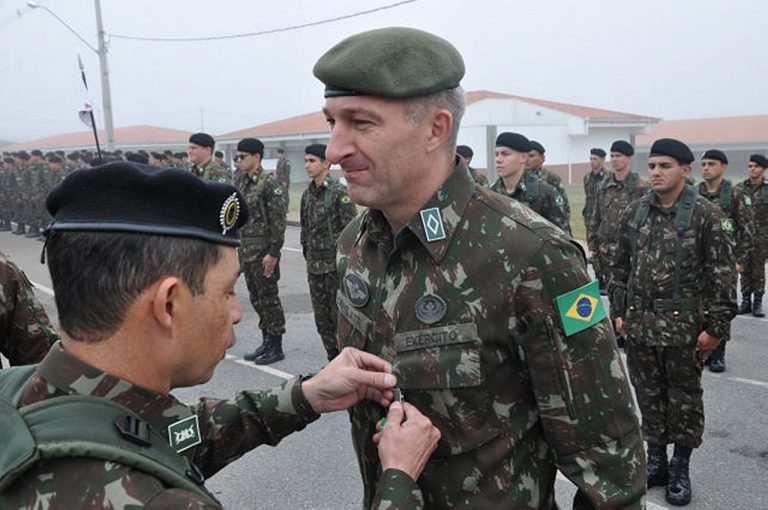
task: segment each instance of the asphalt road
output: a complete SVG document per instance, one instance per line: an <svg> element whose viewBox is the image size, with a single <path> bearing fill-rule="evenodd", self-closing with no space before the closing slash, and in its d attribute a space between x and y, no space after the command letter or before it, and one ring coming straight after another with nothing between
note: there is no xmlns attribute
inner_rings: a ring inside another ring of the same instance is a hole
<svg viewBox="0 0 768 510"><path fill-rule="evenodd" d="M696 510L751 509L768 509L768 347L767 320L750 317L736 317L733 323L733 340L728 346L727 371L719 376L706 371L704 377L706 416L707 421L703 446L692 456L693 501L688 508ZM259 447L208 480L207 485L228 509L360 509L362 489L350 440L347 414L340 412L325 416L302 431L287 438L276 448ZM191 403L203 396L230 398L240 389L267 388L292 375L315 371L324 365L325 353L314 326L303 258L299 249L297 228L289 226L282 256L280 293L287 317L287 333L284 339L286 359L268 367L258 367L241 359L259 338L258 320L249 303L244 280L239 281L236 289L244 309L244 319L236 328L237 342L207 385L173 391L179 399ZM0 248L14 259L38 287L37 294L55 322L56 314L47 268L39 263L42 243L4 232L0 236ZM571 483L558 477L557 497L560 508L569 508L574 489ZM648 509L667 508L662 488L653 488L648 495Z"/></svg>

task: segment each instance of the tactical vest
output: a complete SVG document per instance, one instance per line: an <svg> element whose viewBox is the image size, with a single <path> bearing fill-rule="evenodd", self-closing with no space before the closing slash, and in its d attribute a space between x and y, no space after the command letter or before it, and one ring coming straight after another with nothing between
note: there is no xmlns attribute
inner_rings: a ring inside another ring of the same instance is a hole
<svg viewBox="0 0 768 510"><path fill-rule="evenodd" d="M675 261L673 296L672 300L654 300L659 302L664 301L670 301L670 303L659 303L661 309L665 308L679 310L698 309L698 299L689 302L681 299L680 290L680 268L682 261L682 248L684 235L690 226L697 193L693 186L685 185L682 196L678 202L675 214L674 224L676 232ZM632 241L633 260L635 260L637 245L636 236L645 222L649 212L651 199L655 192L650 192L642 197L631 224L633 230Z"/></svg>
<svg viewBox="0 0 768 510"><path fill-rule="evenodd" d="M2 493L39 461L58 458L85 457L118 463L144 472L159 479L168 486L182 489L195 493L215 502L216 498L205 489L203 475L197 467L171 447L165 437L137 415L116 402L88 395L70 395L51 398L18 408L24 388L35 372L37 364L3 370L0 374L0 442L3 446L0 452L0 503L2 503Z"/></svg>

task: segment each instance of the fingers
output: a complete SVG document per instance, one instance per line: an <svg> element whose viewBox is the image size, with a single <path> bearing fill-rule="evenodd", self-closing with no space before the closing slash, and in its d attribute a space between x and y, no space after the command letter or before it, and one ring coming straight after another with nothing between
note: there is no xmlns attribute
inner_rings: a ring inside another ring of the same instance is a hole
<svg viewBox="0 0 768 510"><path fill-rule="evenodd" d="M379 372L390 373L392 372L391 364L385 360L372 354L351 347L347 347L342 350L342 354L350 357L354 362L356 367Z"/></svg>

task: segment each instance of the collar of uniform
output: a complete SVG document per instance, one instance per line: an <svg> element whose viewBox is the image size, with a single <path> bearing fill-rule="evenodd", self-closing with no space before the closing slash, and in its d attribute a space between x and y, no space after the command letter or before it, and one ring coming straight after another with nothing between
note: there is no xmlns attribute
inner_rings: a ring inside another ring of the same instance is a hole
<svg viewBox="0 0 768 510"><path fill-rule="evenodd" d="M256 170L255 170L253 174L249 174L247 171L245 172L248 179L255 183L256 182L257 182L260 175L264 170L263 169L263 168L260 164Z"/></svg>
<svg viewBox="0 0 768 510"><path fill-rule="evenodd" d="M606 177L607 181L606 185L610 187L611 186L625 186L632 174L632 172L628 173L626 178L621 181L616 178L616 173L612 171L610 178Z"/></svg>
<svg viewBox="0 0 768 510"><path fill-rule="evenodd" d="M164 431L169 424L191 415L190 408L169 395L163 395L136 385L102 371L69 354L63 348L60 342L56 342L37 369L37 373L49 384L68 394L76 394L100 397L117 402L155 425L160 430Z"/></svg>
<svg viewBox="0 0 768 510"><path fill-rule="evenodd" d="M678 205L684 194L685 188L683 188L679 195L672 206L668 207L664 207L660 204L657 193L652 193L650 199L650 205L663 213L667 214L672 215L676 212Z"/></svg>

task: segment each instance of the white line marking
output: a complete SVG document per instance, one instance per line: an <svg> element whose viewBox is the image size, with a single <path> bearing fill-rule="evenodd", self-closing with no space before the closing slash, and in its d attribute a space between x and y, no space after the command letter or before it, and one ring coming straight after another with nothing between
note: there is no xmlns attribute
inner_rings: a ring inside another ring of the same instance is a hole
<svg viewBox="0 0 768 510"><path fill-rule="evenodd" d="M41 284L31 281L30 281L35 288L46 294L50 296L54 296L54 294L53 290Z"/></svg>
<svg viewBox="0 0 768 510"><path fill-rule="evenodd" d="M744 378L734 377L727 377L726 379L737 382L754 385L768 388L768 382L765 382L748 379Z"/></svg>
<svg viewBox="0 0 768 510"><path fill-rule="evenodd" d="M283 246L281 250L285 250L295 252L302 253L302 251L303 250L290 247Z"/></svg>
<svg viewBox="0 0 768 510"><path fill-rule="evenodd" d="M286 380L291 379L295 376L286 372L266 366L255 365L253 362L247 361L230 354L226 354L226 359L233 361L246 367L259 370L266 373Z"/></svg>

